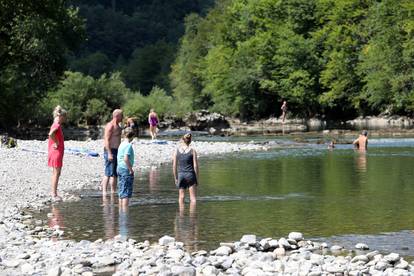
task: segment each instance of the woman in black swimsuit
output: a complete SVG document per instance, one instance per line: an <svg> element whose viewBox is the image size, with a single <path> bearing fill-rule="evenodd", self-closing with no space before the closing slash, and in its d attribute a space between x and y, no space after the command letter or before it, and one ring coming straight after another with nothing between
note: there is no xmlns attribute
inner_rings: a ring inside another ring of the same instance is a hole
<svg viewBox="0 0 414 276"><path fill-rule="evenodd" d="M173 158L173 172L177 188L179 188L179 202L181 205L184 201L185 194L185 190L188 189L190 196L190 202L196 202L196 186L199 184L198 179L199 172L198 169L198 163L197 154L195 150L190 146L192 138L191 133L186 133L181 140L182 142L175 152Z"/></svg>

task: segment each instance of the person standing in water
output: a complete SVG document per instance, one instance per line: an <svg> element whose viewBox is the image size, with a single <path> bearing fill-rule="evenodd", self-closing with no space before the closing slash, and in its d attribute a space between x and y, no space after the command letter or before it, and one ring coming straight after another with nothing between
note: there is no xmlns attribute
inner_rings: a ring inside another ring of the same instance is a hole
<svg viewBox="0 0 414 276"><path fill-rule="evenodd" d="M119 185L118 189L119 203L119 207L125 211L128 208L129 200L132 196L134 177L133 164L134 166L134 151L131 143L134 137L134 133L132 128L128 127L124 129L124 141L120 144L118 152L118 165L117 172L119 176Z"/></svg>
<svg viewBox="0 0 414 276"><path fill-rule="evenodd" d="M107 124L105 128L104 139L104 149L105 171L105 175L101 183L102 187L103 196L106 196L108 183L110 182L111 186L111 192L114 193L116 192L117 180L117 158L118 148L121 142L121 133L122 131L119 125L123 117L123 113L121 109L117 109L113 111L112 120Z"/></svg>
<svg viewBox="0 0 414 276"><path fill-rule="evenodd" d="M286 118L288 108L287 105L287 101L283 101L283 103L281 107L282 113L282 123L284 123Z"/></svg>
<svg viewBox="0 0 414 276"><path fill-rule="evenodd" d="M51 193L52 201L61 201L62 199L57 193L58 182L61 174L61 170L63 165L64 147L64 138L62 129L61 125L66 121L67 111L58 105L54 108L53 114L54 120L49 132L48 137L48 166L53 168L53 172L51 182Z"/></svg>
<svg viewBox="0 0 414 276"><path fill-rule="evenodd" d="M365 130L362 131L362 132L356 140L354 140L353 144L355 147L361 151L363 151L367 150L368 144L368 136L367 138L368 132Z"/></svg>
<svg viewBox="0 0 414 276"><path fill-rule="evenodd" d="M153 110L155 109L150 109L150 112L148 116L148 120L150 128L149 127L151 137L152 139L156 139L157 133L157 126L159 122L157 113Z"/></svg>
<svg viewBox="0 0 414 276"><path fill-rule="evenodd" d="M196 151L190 146L192 139L191 133L187 133L181 138L181 143L175 152L173 156L173 172L176 186L179 190L179 204L183 204L185 196L185 190L188 189L190 196L190 202L195 203L196 201L196 187L199 183L199 169L197 155Z"/></svg>

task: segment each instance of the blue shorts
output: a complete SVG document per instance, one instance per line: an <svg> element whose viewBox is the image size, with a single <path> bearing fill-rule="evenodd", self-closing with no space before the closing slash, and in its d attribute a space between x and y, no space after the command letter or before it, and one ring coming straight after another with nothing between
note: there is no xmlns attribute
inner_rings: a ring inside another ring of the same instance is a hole
<svg viewBox="0 0 414 276"><path fill-rule="evenodd" d="M129 171L123 169L118 171L118 195L120 199L127 198L131 198L132 196L133 187L134 177L133 175L129 173Z"/></svg>
<svg viewBox="0 0 414 276"><path fill-rule="evenodd" d="M118 150L116 149L111 149L112 154L113 156L113 160L111 161L108 160L108 153L106 149L104 149L105 170L105 176L112 177L116 177L117 175L117 156Z"/></svg>

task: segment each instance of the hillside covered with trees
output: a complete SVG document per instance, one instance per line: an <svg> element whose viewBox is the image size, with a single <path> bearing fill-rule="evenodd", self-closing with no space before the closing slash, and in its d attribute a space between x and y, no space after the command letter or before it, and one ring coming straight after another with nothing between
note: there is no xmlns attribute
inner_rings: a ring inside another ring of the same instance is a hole
<svg viewBox="0 0 414 276"><path fill-rule="evenodd" d="M215 2L211 0L116 0L20 1L17 5L7 0L0 0L0 91L2 98L0 105L0 126L33 125L49 125L53 105L60 104L70 111L69 123L73 125L98 124L103 123L112 109L122 106L128 115L144 120L149 109L153 106L160 115L182 115L192 110L207 109L247 120L279 115L281 100L288 100L291 115L302 117L320 117L339 120L365 115L391 114L412 116L414 109L414 2L407 0L219 0Z"/></svg>

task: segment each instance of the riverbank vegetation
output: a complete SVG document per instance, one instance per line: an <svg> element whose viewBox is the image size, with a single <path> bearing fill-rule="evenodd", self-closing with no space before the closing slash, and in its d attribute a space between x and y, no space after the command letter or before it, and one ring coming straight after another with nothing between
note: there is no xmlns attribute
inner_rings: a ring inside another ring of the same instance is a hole
<svg viewBox="0 0 414 276"><path fill-rule="evenodd" d="M99 124L107 120L109 111L117 107L125 108L126 113L144 121L149 108L153 107L162 115L181 115L192 110L207 109L246 120L280 115L280 103L287 99L291 115L301 117L322 117L339 120L365 115L389 114L412 115L414 111L414 5L410 0L395 1L353 0L237 0L209 1L124 1L120 0L104 1L21 1L17 6L6 0L0 0L1 13L0 80L2 99L0 106L0 125L4 127L19 124L48 124L52 105L59 103L70 110L70 124Z"/></svg>

